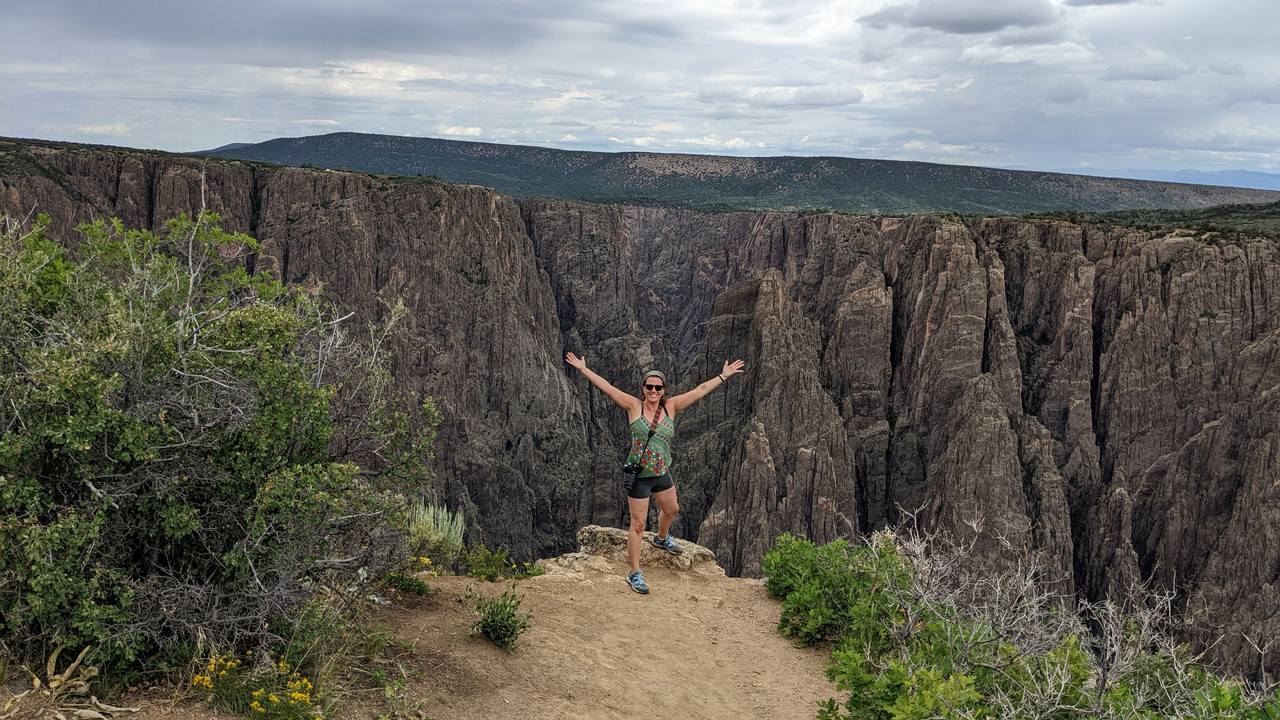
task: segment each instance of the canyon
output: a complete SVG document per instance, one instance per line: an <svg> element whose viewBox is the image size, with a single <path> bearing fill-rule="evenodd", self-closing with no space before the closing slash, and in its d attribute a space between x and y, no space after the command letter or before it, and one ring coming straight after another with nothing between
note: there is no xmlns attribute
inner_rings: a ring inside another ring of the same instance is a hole
<svg viewBox="0 0 1280 720"><path fill-rule="evenodd" d="M725 360L743 358L747 370L679 416L674 455L681 508L672 532L710 548L730 575L759 575L762 552L784 531L822 542L906 523L959 537L995 559L1040 554L1064 594L1123 599L1137 583L1177 593L1211 659L1245 673L1277 672L1276 652L1259 652L1280 630L1280 252L1272 240L992 217L925 216L871 218L840 214L722 213L502 196L487 188L430 179L291 168L100 147L0 142L0 212L13 220L48 214L52 235L74 243L77 223L118 216L129 227L160 229L167 218L205 208L219 213L223 229L251 234L262 243L252 267L324 294L353 313L353 333L385 312L384 299L401 298L411 311L394 349L396 382L435 399L441 413L432 499L465 513L469 541L506 547L523 560L574 550L574 532L583 525L621 526L627 509L617 473L626 441L625 415L563 361L568 350L623 390L637 391L645 369L663 368L677 393L716 375Z"/></svg>

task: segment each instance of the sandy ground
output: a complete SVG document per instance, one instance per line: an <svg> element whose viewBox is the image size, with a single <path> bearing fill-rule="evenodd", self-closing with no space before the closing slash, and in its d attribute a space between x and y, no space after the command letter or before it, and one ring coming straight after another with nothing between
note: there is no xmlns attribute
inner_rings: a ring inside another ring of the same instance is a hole
<svg viewBox="0 0 1280 720"><path fill-rule="evenodd" d="M652 591L647 597L634 593L624 581L625 565L596 556L572 569L519 582L523 608L532 611L531 625L511 655L495 647L486 637L470 635L473 600L463 600L469 587L494 597L508 586L459 576L431 579L432 595L382 609L375 619L397 636L396 657L409 676L396 703L373 695L347 697L339 708L342 718L377 718L382 712L394 717L468 720L493 719L728 719L809 720L815 717L818 703L837 694L825 675L828 650L796 648L776 631L780 605L768 597L760 580L728 578L714 565L682 569L647 565L644 570ZM142 712L125 716L134 720L208 720L225 717L184 701L176 705L154 692L124 699L124 704L144 706Z"/></svg>
<svg viewBox="0 0 1280 720"><path fill-rule="evenodd" d="M419 666L428 676L419 687L426 717L468 720L485 718L572 719L756 718L778 720L812 720L818 701L834 696L834 687L824 676L828 652L794 647L776 631L779 603L768 598L760 582L664 568L645 569L652 593L644 597L631 591L624 579L625 567L616 565L607 570L585 569L580 576L543 576L522 582L523 603L533 614L531 627L510 656L482 638L469 636L470 604L457 601L466 592L467 578L440 578L440 593L418 610L390 612L385 621L404 639L414 643ZM481 583L475 587L489 593L500 593L504 586Z"/></svg>

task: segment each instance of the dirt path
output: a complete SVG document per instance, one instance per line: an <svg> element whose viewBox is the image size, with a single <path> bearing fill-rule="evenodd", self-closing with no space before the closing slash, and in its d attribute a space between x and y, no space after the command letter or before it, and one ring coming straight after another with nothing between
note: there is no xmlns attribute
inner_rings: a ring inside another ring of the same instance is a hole
<svg viewBox="0 0 1280 720"><path fill-rule="evenodd" d="M467 578L438 578L439 595L419 609L394 613L385 619L401 638L415 644L419 666L428 676L420 686L427 717L467 720L486 718L570 719L631 718L743 718L813 720L817 701L832 697L834 688L824 677L827 652L795 648L777 633L778 603L768 598L760 582L664 568L645 571L652 591L647 597L634 594L623 580L624 567L612 566L607 570L587 569L578 576L548 575L521 582L525 606L534 613L531 627L510 656L481 637L469 638L470 604L457 601L467 590ZM476 588L497 595L504 586L480 584Z"/></svg>
<svg viewBox="0 0 1280 720"><path fill-rule="evenodd" d="M594 556L519 583L523 608L532 611L531 626L510 655L482 636L470 637L472 600L463 600L469 586L494 597L508 586L459 576L432 579L433 594L408 606L385 608L376 619L412 648L402 653L399 661L422 674L404 686L403 717L467 720L708 719L813 720L817 702L835 696L835 687L824 677L828 651L795 648L776 631L780 604L768 597L760 580L726 578L715 564L682 569L664 566L649 552L643 566L652 591L647 597L635 594L626 583L620 558ZM168 708L152 705L133 720L204 720L215 716L190 708ZM385 702L363 704L344 702L344 718L370 718L387 711Z"/></svg>

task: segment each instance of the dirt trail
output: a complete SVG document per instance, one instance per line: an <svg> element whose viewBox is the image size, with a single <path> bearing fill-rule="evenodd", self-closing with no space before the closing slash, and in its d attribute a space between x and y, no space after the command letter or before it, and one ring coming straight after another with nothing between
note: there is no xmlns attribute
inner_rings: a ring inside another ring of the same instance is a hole
<svg viewBox="0 0 1280 720"><path fill-rule="evenodd" d="M472 600L462 600L469 586L494 597L508 586L464 577L442 577L430 580L434 593L409 605L384 608L376 619L413 648L399 659L422 674L422 680L410 680L406 687L408 717L467 720L513 719L618 720L713 719L810 720L816 716L817 702L835 696L835 687L825 677L827 650L795 648L777 632L780 603L768 598L761 581L725 577L715 565L696 565L689 569L643 565L652 592L644 597L631 591L624 578L626 567L616 558L592 557L573 568L519 582L523 608L532 611L531 626L510 655L480 636L470 637ZM133 720L203 720L214 716L192 708L149 706ZM371 718L387 705L344 703L344 718Z"/></svg>
<svg viewBox="0 0 1280 720"><path fill-rule="evenodd" d="M632 592L623 579L625 567L612 565L607 571L587 569L579 577L550 575L523 581L524 606L533 612L531 628L510 656L481 637L467 637L472 618L469 603L456 602L466 592L466 578L442 578L436 581L442 592L423 607L386 618L401 638L417 644L422 669L429 675L421 688L428 717L563 719L638 718L743 718L813 720L817 701L833 696L834 686L825 679L826 651L795 648L777 633L778 603L768 598L760 582L664 568L645 570L652 592L645 597ZM501 585L479 588L489 593L501 592Z"/></svg>

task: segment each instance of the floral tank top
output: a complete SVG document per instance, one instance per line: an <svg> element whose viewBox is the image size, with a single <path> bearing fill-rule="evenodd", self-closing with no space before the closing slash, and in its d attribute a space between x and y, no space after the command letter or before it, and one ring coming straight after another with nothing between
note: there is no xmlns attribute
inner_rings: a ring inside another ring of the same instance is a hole
<svg viewBox="0 0 1280 720"><path fill-rule="evenodd" d="M675 426L671 416L663 409L662 418L655 429L651 441L649 437L649 428L653 416L645 417L643 414L630 425L632 442L628 462L637 462L642 466L638 476L643 477L657 476L666 473L672 461L670 444L674 436ZM648 447L642 458L637 459L647 443Z"/></svg>

